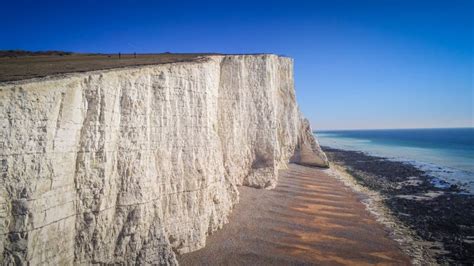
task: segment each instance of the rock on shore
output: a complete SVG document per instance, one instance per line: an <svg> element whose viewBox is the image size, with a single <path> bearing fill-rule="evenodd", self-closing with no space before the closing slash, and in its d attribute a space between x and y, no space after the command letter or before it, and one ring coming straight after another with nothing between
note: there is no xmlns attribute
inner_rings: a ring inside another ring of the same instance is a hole
<svg viewBox="0 0 474 266"><path fill-rule="evenodd" d="M203 247L208 234L222 227L233 206L239 199L237 186L243 185L261 188L273 188L277 182L279 169L285 168L289 160L309 165L327 166L327 159L312 135L308 124L298 111L293 84L293 63L291 59L272 55L237 55L233 56L208 56L194 62L176 63L70 74L62 76L0 84L1 143L0 222L0 260L4 263L56 264L123 263L144 263L176 264L175 253L189 252Z"/></svg>

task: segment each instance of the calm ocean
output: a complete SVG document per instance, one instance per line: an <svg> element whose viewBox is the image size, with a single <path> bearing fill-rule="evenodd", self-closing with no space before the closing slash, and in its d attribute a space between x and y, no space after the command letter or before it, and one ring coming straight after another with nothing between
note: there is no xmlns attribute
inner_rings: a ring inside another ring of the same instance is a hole
<svg viewBox="0 0 474 266"><path fill-rule="evenodd" d="M466 185L464 186L474 194L474 128L453 128L449 129L405 129L383 130L359 130L327 131L315 132L321 145L339 149L363 151L369 154L385 157L393 160L406 161L415 165L433 176L452 183L461 183Z"/></svg>

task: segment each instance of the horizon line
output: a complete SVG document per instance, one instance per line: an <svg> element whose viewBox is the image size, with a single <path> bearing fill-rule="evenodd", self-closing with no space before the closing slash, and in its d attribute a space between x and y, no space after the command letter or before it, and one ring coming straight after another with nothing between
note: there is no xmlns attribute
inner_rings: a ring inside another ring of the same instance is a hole
<svg viewBox="0 0 474 266"><path fill-rule="evenodd" d="M474 129L474 126L461 126L459 127L417 127L397 128L356 128L336 129L313 129L313 134L314 132L333 131L353 131L372 130L403 130L428 129Z"/></svg>

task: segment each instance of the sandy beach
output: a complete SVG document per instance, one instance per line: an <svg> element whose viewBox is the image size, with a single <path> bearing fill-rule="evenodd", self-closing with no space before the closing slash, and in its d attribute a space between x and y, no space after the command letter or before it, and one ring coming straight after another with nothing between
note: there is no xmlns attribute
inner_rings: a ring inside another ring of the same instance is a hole
<svg viewBox="0 0 474 266"><path fill-rule="evenodd" d="M410 265L410 258L403 254L397 243L388 237L388 231L372 217L360 201L364 196L354 192L340 181L320 169L306 167L292 164L288 170L281 171L277 187L273 190L261 190L245 187L240 187L241 201L235 207L229 219L229 223L209 237L205 248L197 251L179 256L178 260L183 265L266 265L270 264L301 265L354 265L383 264Z"/></svg>

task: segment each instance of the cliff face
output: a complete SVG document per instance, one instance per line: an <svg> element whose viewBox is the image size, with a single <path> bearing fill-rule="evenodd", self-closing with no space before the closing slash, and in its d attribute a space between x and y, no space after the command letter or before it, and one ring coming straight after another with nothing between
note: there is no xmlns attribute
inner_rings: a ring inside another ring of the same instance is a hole
<svg viewBox="0 0 474 266"><path fill-rule="evenodd" d="M0 231L0 261L55 264L108 263L149 263L176 264L175 252L189 252L203 247L208 234L222 227L238 198L238 185L269 188L276 186L278 169L285 168L289 160L309 165L326 166L327 160L312 136L308 123L303 120L298 110L294 95L292 60L272 55L247 55L243 56L208 56L198 61L73 74L67 76L0 85L1 134Z"/></svg>

